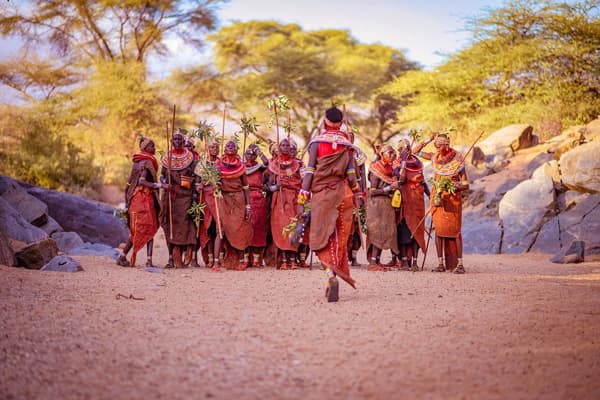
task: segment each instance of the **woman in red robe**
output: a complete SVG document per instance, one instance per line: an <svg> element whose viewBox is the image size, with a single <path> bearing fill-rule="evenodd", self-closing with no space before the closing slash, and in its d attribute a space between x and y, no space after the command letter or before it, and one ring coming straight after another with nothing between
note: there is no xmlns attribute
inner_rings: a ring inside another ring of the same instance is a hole
<svg viewBox="0 0 600 400"><path fill-rule="evenodd" d="M302 183L300 174L300 170L302 165L299 160L290 156L290 143L288 139L283 139L279 145L278 155L269 161L269 170L270 176L269 189L272 193L270 221L272 238L278 250L282 256L282 261L280 269L284 270L289 269L296 269L295 254L298 250L298 245L292 245L287 235L284 235L284 229L296 215L296 201L298 193Z"/></svg>
<svg viewBox="0 0 600 400"><path fill-rule="evenodd" d="M311 249L315 251L325 269L328 279L326 294L328 302L339 301L339 289L338 276L355 288L355 282L350 275L347 245L352 226L354 205L353 194L360 191L356 178L354 147L345 132L340 131L343 116L342 111L334 107L325 112L325 131L313 139L308 145L309 160L306 167L301 190L298 196L297 213L303 213L306 202L310 199L311 227L309 237Z"/></svg>
<svg viewBox="0 0 600 400"><path fill-rule="evenodd" d="M249 258L246 264L251 263L251 267L262 268L262 258L264 250L266 246L267 228L267 204L264 189L264 173L268 166L268 159L262 153L259 147L254 144L249 146L245 153L246 163L246 175L250 191L250 201L252 212L253 239L249 246L248 254ZM260 155L262 163L255 161Z"/></svg>
<svg viewBox="0 0 600 400"><path fill-rule="evenodd" d="M140 153L133 154L133 164L125 192L126 202L126 207L128 211L128 223L130 230L130 236L122 253L117 260L117 265L135 267L137 253L145 244L147 251L147 261L146 266L153 267L152 259L153 239L158 229L158 215L160 209L157 188L162 186L157 180L158 163L154 156L155 152L155 146L152 140L144 138L140 141ZM131 262L127 262L126 255L133 248Z"/></svg>

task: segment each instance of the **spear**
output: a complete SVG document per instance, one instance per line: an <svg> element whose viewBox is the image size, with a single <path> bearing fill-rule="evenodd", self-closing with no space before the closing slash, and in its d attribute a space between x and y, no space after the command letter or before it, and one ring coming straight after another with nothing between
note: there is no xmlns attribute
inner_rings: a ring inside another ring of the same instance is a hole
<svg viewBox="0 0 600 400"><path fill-rule="evenodd" d="M169 132L169 123L167 120L166 127L167 151L167 164L168 180L169 190L165 193L168 197L169 219L169 235L171 241L173 238L172 228L173 224L172 211L171 186L172 182L171 177L171 154Z"/></svg>

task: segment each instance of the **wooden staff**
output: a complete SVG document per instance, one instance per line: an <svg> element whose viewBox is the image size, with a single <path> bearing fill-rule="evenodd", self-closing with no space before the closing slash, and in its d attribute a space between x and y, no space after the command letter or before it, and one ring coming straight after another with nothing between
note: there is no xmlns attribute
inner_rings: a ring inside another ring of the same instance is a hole
<svg viewBox="0 0 600 400"><path fill-rule="evenodd" d="M350 132L350 128L348 122L346 110L346 107L344 103L343 106L343 121L346 126L347 131L348 133Z"/></svg>
<svg viewBox="0 0 600 400"><path fill-rule="evenodd" d="M279 128L278 119L277 108L277 104L275 100L273 104L276 125L277 141L277 145L279 145Z"/></svg>
<svg viewBox="0 0 600 400"><path fill-rule="evenodd" d="M291 123L291 113L288 109L288 126L287 139L290 140L291 134L291 128L292 130Z"/></svg>
<svg viewBox="0 0 600 400"><path fill-rule="evenodd" d="M175 128L176 110L176 106L174 103L173 108L172 126L172 136L173 136L175 132Z"/></svg>
<svg viewBox="0 0 600 400"><path fill-rule="evenodd" d="M172 211L172 203L171 192L172 188L171 186L172 182L171 175L171 155L169 131L169 123L167 120L166 128L167 150L167 169L168 175L167 182L168 180L169 190L165 192L168 197L169 217L169 232L170 240L174 239L173 238L172 228L173 224Z"/></svg>
<svg viewBox="0 0 600 400"><path fill-rule="evenodd" d="M219 238L222 239L223 239L223 235L221 226L221 222L219 208L219 197L215 196L214 197L215 201L216 215L217 230Z"/></svg>
<svg viewBox="0 0 600 400"><path fill-rule="evenodd" d="M222 130L221 149L221 154L223 154L224 150L225 129L226 113L226 106L224 105L223 113Z"/></svg>
<svg viewBox="0 0 600 400"><path fill-rule="evenodd" d="M428 235L425 251L424 249L424 256L421 268L421 272L424 268L424 267L427 255L429 245L432 233L433 223L433 218L430 222L429 230Z"/></svg>
<svg viewBox="0 0 600 400"><path fill-rule="evenodd" d="M243 145L242 158L245 162L245 158L246 142L246 137L247 135L246 130L242 128L243 138ZM245 119L245 115L244 118L242 119Z"/></svg>

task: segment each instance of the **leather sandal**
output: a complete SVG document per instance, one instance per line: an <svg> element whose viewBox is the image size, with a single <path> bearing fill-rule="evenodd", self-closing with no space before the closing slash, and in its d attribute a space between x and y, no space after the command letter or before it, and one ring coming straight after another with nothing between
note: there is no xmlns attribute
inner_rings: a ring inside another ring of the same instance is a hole
<svg viewBox="0 0 600 400"><path fill-rule="evenodd" d="M436 267L437 268L432 269L432 272L444 272L446 271L446 267L445 269L444 265L441 264Z"/></svg>
<svg viewBox="0 0 600 400"><path fill-rule="evenodd" d="M464 267L463 265L459 265L454 269L453 273L458 274L464 274L466 272Z"/></svg>
<svg viewBox="0 0 600 400"><path fill-rule="evenodd" d="M339 285L338 281L336 277L331 277L328 282L327 301L330 302L337 302L339 299Z"/></svg>

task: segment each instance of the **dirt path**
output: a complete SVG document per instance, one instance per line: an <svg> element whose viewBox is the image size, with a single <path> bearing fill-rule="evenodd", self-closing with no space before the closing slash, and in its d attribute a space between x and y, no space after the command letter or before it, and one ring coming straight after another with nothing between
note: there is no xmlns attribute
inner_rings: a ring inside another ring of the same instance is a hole
<svg viewBox="0 0 600 400"><path fill-rule="evenodd" d="M194 398L233 399L416 399L599 399L600 391L600 264L562 266L549 263L546 255L529 254L518 256L466 256L467 275L399 272L369 273L364 268L352 269L360 289L342 286L340 303L327 303L323 296L325 279L322 271L277 271L270 269L215 273L202 269L171 270L161 275L116 266L107 258L79 257L86 271L74 274L46 273L0 266L0 399L171 399ZM115 299L118 293L145 298L141 300ZM157 263L165 262L165 247L158 248Z"/></svg>

